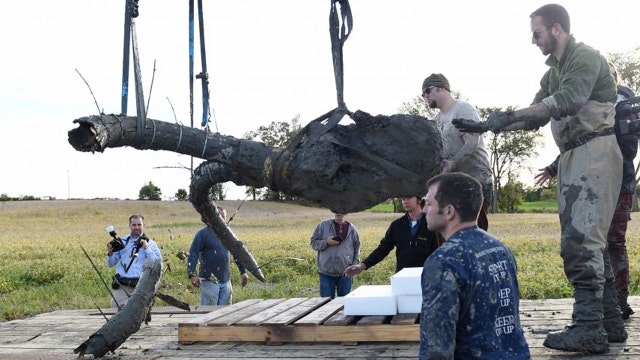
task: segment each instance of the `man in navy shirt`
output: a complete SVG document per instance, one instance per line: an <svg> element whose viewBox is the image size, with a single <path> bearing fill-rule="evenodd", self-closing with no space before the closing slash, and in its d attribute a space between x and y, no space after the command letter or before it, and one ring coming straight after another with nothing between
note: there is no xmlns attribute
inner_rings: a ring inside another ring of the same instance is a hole
<svg viewBox="0 0 640 360"><path fill-rule="evenodd" d="M471 176L461 173L444 173L433 178L427 182L426 215L429 228L441 234L446 241L428 257L424 264L421 282L423 299L420 323L420 359L530 359L530 354L519 319L519 292L515 258L507 247L496 238L477 226L477 218L483 202L482 185Z"/></svg>
<svg viewBox="0 0 640 360"><path fill-rule="evenodd" d="M230 253L228 251L209 227L203 227L196 234L191 244L187 266L187 270L190 281L195 288L201 288L201 305L228 305L232 303L232 286L230 278ZM242 277L242 287L248 283L248 276L245 269L238 261L234 259ZM218 209L223 219L226 219L226 212L224 208L218 206ZM200 264L198 273L196 273L196 266Z"/></svg>

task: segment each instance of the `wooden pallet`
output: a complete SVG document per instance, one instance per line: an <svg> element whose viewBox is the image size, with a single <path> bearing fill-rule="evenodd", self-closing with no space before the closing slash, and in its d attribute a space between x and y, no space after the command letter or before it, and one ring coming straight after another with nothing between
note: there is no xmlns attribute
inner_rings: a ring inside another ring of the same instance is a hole
<svg viewBox="0 0 640 360"><path fill-rule="evenodd" d="M396 342L419 341L419 314L400 314L393 316L346 316L343 310L343 298L293 298L287 299L246 300L211 312L178 324L178 340L182 345L200 341L208 342L231 341L265 342L269 344L278 344L286 342L334 342L347 343L370 342Z"/></svg>

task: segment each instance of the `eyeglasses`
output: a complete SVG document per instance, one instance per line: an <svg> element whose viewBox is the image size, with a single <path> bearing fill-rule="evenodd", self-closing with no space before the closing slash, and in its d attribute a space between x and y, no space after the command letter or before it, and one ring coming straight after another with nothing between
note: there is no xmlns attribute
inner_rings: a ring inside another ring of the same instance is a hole
<svg viewBox="0 0 640 360"><path fill-rule="evenodd" d="M422 96L425 97L430 94L431 90L435 88L435 86L431 86L427 87L427 88L423 90Z"/></svg>
<svg viewBox="0 0 640 360"><path fill-rule="evenodd" d="M542 30L548 30L553 27L552 26L546 27L545 28L534 31L533 30L532 36L534 40L539 40L541 36L540 33L541 35Z"/></svg>

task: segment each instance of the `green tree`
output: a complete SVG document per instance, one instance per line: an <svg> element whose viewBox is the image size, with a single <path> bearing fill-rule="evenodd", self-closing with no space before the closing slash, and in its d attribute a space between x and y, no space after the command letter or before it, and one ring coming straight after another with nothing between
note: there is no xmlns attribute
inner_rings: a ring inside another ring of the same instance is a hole
<svg viewBox="0 0 640 360"><path fill-rule="evenodd" d="M608 59L616 66L619 78L622 83L630 87L637 95L640 91L640 46L627 52L611 53L607 55Z"/></svg>
<svg viewBox="0 0 640 360"><path fill-rule="evenodd" d="M431 119L433 119L438 112L438 109L434 109L430 108L424 98L420 95L419 95L406 102L404 102L398 110L400 114L419 115ZM453 93L452 96L456 97Z"/></svg>
<svg viewBox="0 0 640 360"><path fill-rule="evenodd" d="M300 114L298 114L288 122L279 122L273 121L267 126L261 126L255 131L251 131L244 134L245 139L260 141L269 146L275 148L285 148L299 132L302 128L300 124ZM247 187L246 194L253 195L254 201L258 195L263 200L279 201L282 200L294 200L296 198L270 189L256 189L252 187Z"/></svg>
<svg viewBox="0 0 640 360"><path fill-rule="evenodd" d="M186 190L184 189L178 189L175 195L176 200L181 201L186 201L188 198L188 194Z"/></svg>
<svg viewBox="0 0 640 360"><path fill-rule="evenodd" d="M499 189L498 198L498 207L501 212L513 213L518 212L523 203L524 193L524 185L520 182L510 179L506 184Z"/></svg>
<svg viewBox="0 0 640 360"><path fill-rule="evenodd" d="M162 193L160 188L156 186L150 181L148 183L144 183L146 184L140 189L139 194L138 200L161 200Z"/></svg>

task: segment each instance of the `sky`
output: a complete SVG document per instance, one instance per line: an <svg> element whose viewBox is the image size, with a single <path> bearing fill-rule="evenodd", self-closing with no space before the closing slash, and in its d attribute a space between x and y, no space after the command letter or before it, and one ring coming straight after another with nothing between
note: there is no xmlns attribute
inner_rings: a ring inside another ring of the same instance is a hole
<svg viewBox="0 0 640 360"><path fill-rule="evenodd" d="M124 1L106 0L34 0L30 1L3 1L0 5L0 24L2 51L0 83L0 191L12 197L31 195L39 197L136 199L140 188L150 181L160 188L165 199L172 198L178 189L188 189L190 157L171 152L117 148L94 154L75 151L67 141L67 132L77 127L72 120L99 113L91 91L103 113L120 113ZM344 98L348 109L386 115L398 114L398 108L420 94L423 79L435 71L446 75L453 89L477 107L527 107L532 100L545 69L543 54L531 42L529 14L546 2L529 0L443 1L413 0L350 0L354 28L344 45ZM221 1L203 0L207 63L213 115L212 129L239 138L248 132L275 121L289 121L299 114L302 126L337 106L329 37L330 0L247 0ZM188 1L164 0L140 0L140 16L135 19L145 98L149 99L149 118L189 125ZM568 9L572 22L571 32L580 40L604 53L626 52L640 46L637 27L640 2L628 0L609 2L582 0L558 2ZM558 153L547 128L543 128L545 146L529 164L534 170L550 163ZM194 124L198 128L202 114L200 80L194 86ZM243 188L228 186L227 199L244 199ZM128 115L135 116L135 98L131 71ZM201 71L200 49L196 46L196 73ZM194 159L195 167L203 160Z"/></svg>

